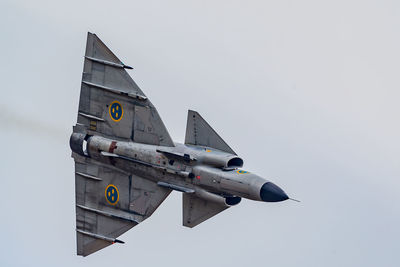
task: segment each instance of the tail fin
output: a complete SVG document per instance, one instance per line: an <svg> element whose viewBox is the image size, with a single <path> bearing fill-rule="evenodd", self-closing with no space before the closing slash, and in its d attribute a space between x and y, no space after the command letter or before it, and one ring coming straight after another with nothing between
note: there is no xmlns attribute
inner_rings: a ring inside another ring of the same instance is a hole
<svg viewBox="0 0 400 267"><path fill-rule="evenodd" d="M186 131L185 144L189 144L193 145L204 146L213 148L229 153L236 155L236 153L229 146L215 131L201 116L198 112L190 110L188 111L187 126Z"/></svg>
<svg viewBox="0 0 400 267"><path fill-rule="evenodd" d="M95 34L88 33L80 97L78 116L78 123L84 126L87 130L88 134L93 134L100 135L111 138L117 138L142 143L166 146L175 146L156 109L145 95L125 70L132 68L122 63L112 52Z"/></svg>

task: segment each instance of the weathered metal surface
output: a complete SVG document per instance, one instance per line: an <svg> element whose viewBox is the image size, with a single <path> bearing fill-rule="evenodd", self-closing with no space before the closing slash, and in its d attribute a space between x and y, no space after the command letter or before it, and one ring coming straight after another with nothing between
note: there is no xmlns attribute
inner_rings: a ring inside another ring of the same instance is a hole
<svg viewBox="0 0 400 267"><path fill-rule="evenodd" d="M75 162L77 254L86 256L115 242L120 242L116 238L150 216L173 190L183 192L183 226L194 227L233 205L239 204L241 197L259 201L282 201L288 199L287 195L277 186L263 178L252 173L240 169L243 165L243 161L196 111L188 111L188 117L185 144L173 143L155 108L125 70L126 66L104 45L96 35L89 33L87 43L77 123L73 128L70 144Z"/></svg>

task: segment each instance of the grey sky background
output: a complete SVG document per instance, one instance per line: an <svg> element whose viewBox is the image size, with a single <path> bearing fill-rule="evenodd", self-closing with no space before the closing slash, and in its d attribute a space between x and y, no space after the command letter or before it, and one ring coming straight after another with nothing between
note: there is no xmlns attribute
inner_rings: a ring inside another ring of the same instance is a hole
<svg viewBox="0 0 400 267"><path fill-rule="evenodd" d="M2 145L0 176L1 182L1 225L0 266L321 266L400 266L400 187L399 142L400 1L214 1L37 1L1 0L0 5L0 41L1 60L0 134ZM188 108L196 109L245 161L245 168L275 182L291 196L302 201L270 204L245 200L193 229L182 227L181 195L173 192L152 217L123 235L124 245L116 244L85 258L76 256L73 160L70 156L68 141L76 118L87 30L96 33L125 63L134 67L130 74L155 105L174 140L183 142Z"/></svg>

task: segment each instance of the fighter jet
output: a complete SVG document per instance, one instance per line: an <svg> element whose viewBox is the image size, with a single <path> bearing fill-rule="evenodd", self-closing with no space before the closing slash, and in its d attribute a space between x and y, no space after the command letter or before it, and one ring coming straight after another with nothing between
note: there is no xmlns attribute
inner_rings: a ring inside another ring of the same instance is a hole
<svg viewBox="0 0 400 267"><path fill-rule="evenodd" d="M266 202L276 202L288 200L287 194L275 184L253 173L241 169L244 161L235 152L213 129L197 111L188 110L186 133L184 144L173 142L155 107L125 70L132 68L124 63L94 34L88 32L77 119L70 140L70 145L75 165L76 221L77 255L86 256L115 243L125 243L117 238L125 232L150 217L153 213L172 191L182 192L183 218L183 225L192 228L226 209L239 203L242 198Z"/></svg>

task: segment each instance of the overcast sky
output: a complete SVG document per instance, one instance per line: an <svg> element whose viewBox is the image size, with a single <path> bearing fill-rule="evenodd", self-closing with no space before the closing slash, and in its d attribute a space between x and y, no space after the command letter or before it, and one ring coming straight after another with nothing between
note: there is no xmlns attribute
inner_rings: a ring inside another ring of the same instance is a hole
<svg viewBox="0 0 400 267"><path fill-rule="evenodd" d="M1 59L0 135L2 142L0 158L1 218L0 266L250 266L333 266L400 266L400 203L399 124L400 104L400 1L308 1L283 0L275 1L152 1L42 1L1 0L0 5L0 43ZM173 192L151 218L120 237L127 243L113 245L85 258L76 256L75 234L74 171L68 140L76 120L87 30L96 33L123 62L134 67L130 74L157 108L173 139L182 143L184 139L187 109L197 110L245 161L244 168L271 180L301 202L263 203L246 200L192 229L182 227L181 194Z"/></svg>

